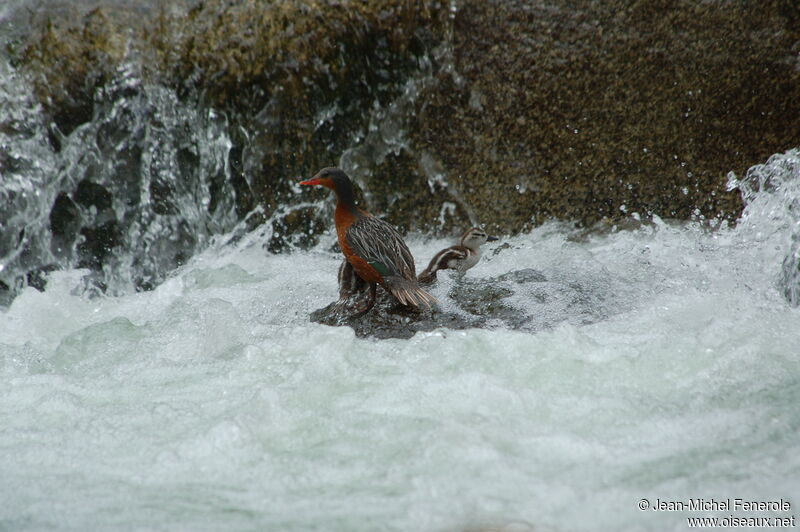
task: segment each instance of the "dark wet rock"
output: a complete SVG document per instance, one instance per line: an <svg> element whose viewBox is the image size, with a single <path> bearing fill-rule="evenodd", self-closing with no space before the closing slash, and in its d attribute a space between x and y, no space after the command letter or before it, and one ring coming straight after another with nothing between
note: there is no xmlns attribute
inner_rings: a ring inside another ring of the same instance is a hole
<svg viewBox="0 0 800 532"><path fill-rule="evenodd" d="M290 210L287 214L274 218L271 222L273 235L267 247L270 252L276 253L298 249L308 249L318 242L317 236L327 227L316 215L316 209L311 207L301 207Z"/></svg>
<svg viewBox="0 0 800 532"><path fill-rule="evenodd" d="M725 174L740 171L776 152L800 144L800 71L797 67L800 8L784 1L713 3L623 0L609 2L514 0L462 0L451 17L448 2L307 3L290 1L235 4L218 0L198 4L187 13L152 12L134 17L122 10L94 10L79 21L50 20L22 49L17 62L35 74L38 96L63 134L91 118L95 91L111 80L134 44L144 63L143 77L175 88L185 97L230 113L232 131L248 132L234 140L232 164L242 215L258 203L270 211L297 196L291 183L331 164L347 151L374 211L398 226L449 232L471 220L505 233L523 230L552 216L590 225L604 218L621 219L630 211L687 219L693 215L737 217L742 205L738 195L725 190ZM168 186L155 189L156 197L168 197Z"/></svg>
<svg viewBox="0 0 800 532"><path fill-rule="evenodd" d="M542 272L531 269L521 269L493 278L471 278L455 274L447 281L449 287L445 298L433 309L415 309L401 305L390 295L379 287L376 305L366 313L360 310L356 299L341 299L311 313L310 318L314 322L335 326L350 326L359 337L386 338L409 338L418 332L428 332L439 328L458 329L499 327L534 332L552 328L562 323L584 325L597 322L629 309L624 291L609 278L603 277L571 278L567 276L555 277L551 280Z"/></svg>
<svg viewBox="0 0 800 532"><path fill-rule="evenodd" d="M26 277L27 285L32 287L40 291L43 291L47 283L47 275L53 271L58 270L58 266L54 264L49 264L37 268L28 272Z"/></svg>
<svg viewBox="0 0 800 532"><path fill-rule="evenodd" d="M94 270L100 270L108 255L112 253L114 247L118 245L119 239L117 222L113 221L94 227L85 227L80 230L84 240L77 247L79 259L77 266L81 268L88 268Z"/></svg>
<svg viewBox="0 0 800 532"><path fill-rule="evenodd" d="M82 219L83 225L80 230L82 241L78 243L76 250L78 259L77 266L97 271L101 270L108 257L120 243L120 229L113 207L113 196L106 187L85 179L78 183L74 195L75 203L83 208L85 215Z"/></svg>
<svg viewBox="0 0 800 532"><path fill-rule="evenodd" d="M455 286L449 292L449 297L456 301L459 307L473 315L480 316L488 313L493 315L498 310L507 310L502 304L502 300L513 294L513 291L500 284L460 279ZM456 278L461 277L456 274Z"/></svg>
<svg viewBox="0 0 800 532"><path fill-rule="evenodd" d="M153 210L156 214L163 215L174 215L178 213L178 209L173 202L174 190L173 184L166 180L160 179L153 179L150 184L149 188L151 200L153 203Z"/></svg>
<svg viewBox="0 0 800 532"><path fill-rule="evenodd" d="M509 281L517 283L546 282L547 280L543 273L537 270L526 268L527 269L517 270L501 275L496 278L500 281Z"/></svg>
<svg viewBox="0 0 800 532"><path fill-rule="evenodd" d="M69 196L65 193L60 193L56 198L50 213L50 227L52 235L51 250L55 256L61 257L68 255L79 233L82 221L78 208Z"/></svg>
<svg viewBox="0 0 800 532"><path fill-rule="evenodd" d="M64 134L90 119L96 91L113 79L132 42L142 60L142 75L145 80L176 88L184 98L200 100L204 106L225 110L231 117L234 131L244 127L246 139L236 139L240 149L245 147L253 159L246 161L248 182L260 202L276 206L275 197L291 195L288 179L311 175L321 167L328 166L365 131L373 104L387 104L402 91L402 82L419 68L419 60L442 35L449 19L447 5L425 2L399 2L383 0L367 3L322 3L257 1L233 5L223 0L201 2L187 12L162 10L134 20L124 9L95 9L80 20L50 20L30 40L18 61L27 69L48 75L35 85L40 99Z"/></svg>
<svg viewBox="0 0 800 532"><path fill-rule="evenodd" d="M395 298L379 287L376 304L369 312L360 313L340 300L311 313L310 318L313 322L336 326L350 326L359 337L370 337L379 339L396 338L409 338L418 332L434 330L441 327L453 329L463 329L480 326L484 321L479 318L444 312L433 309L420 310L399 304Z"/></svg>
<svg viewBox="0 0 800 532"><path fill-rule="evenodd" d="M185 9L96 9L75 19L57 14L19 35L9 50L13 64L33 85L53 151L62 152L90 121L101 164L68 182L49 212L55 248L73 245L81 263L99 270L105 266L131 223L160 224L184 232L176 197L207 174L184 124L165 128L156 106L130 105L153 97L148 88L165 88L182 103L217 119L231 141L224 169L210 171L208 213L233 209L240 220L258 206L272 229L269 251L282 252L315 245L317 236L331 224L333 206L326 191L300 190L296 182L331 164L342 164L364 192L360 203L399 228L451 234L480 222L493 232L515 233L554 217L592 228L614 227L633 213L683 219L695 216L737 218L743 205L739 195L726 189L726 173L737 172L800 143L800 23L800 7L784 0L757 2L504 0L329 2L207 0ZM167 268L183 263L203 239L182 233L174 243L158 242L135 253L162 254L136 282L139 287L156 286ZM144 195L138 189L152 162L144 138L161 131L179 152L169 171L151 175ZM31 162L0 153L0 170L24 174ZM5 134L32 135L25 125L0 124ZM135 217L145 197L151 198L153 216ZM116 220L109 202L113 197L128 210ZM34 256L16 272L23 276L40 265ZM795 278L792 262L785 275ZM83 220L79 229L74 206Z"/></svg>
<svg viewBox="0 0 800 532"><path fill-rule="evenodd" d="M87 180L82 180L77 186L74 197L77 203L85 207L93 207L98 211L100 211L111 208L113 199L112 195L105 187Z"/></svg>
<svg viewBox="0 0 800 532"><path fill-rule="evenodd" d="M471 280L461 279L450 291L448 295L460 309L477 317L481 326L490 320L498 320L510 329L520 329L530 322L530 317L522 310L509 305L507 299L514 294L513 290L502 283L498 283L496 279Z"/></svg>
<svg viewBox="0 0 800 532"><path fill-rule="evenodd" d="M800 74L796 59L800 27L796 24L798 8L782 1L744 3L637 1L588 2L490 1L474 0L461 3L455 24L452 58L455 75L440 73L440 82L422 95L411 150L423 146L442 164L448 181L490 227L516 231L529 222L555 217L591 224L600 219L625 217L623 210L688 219L697 208L704 216L737 216L742 206L738 195L725 189L727 171L741 172L775 152L800 144L800 130L793 126L800 117Z"/></svg>
<svg viewBox="0 0 800 532"><path fill-rule="evenodd" d="M4 281L0 281L0 306L5 307L9 307L14 298L14 292L8 284Z"/></svg>

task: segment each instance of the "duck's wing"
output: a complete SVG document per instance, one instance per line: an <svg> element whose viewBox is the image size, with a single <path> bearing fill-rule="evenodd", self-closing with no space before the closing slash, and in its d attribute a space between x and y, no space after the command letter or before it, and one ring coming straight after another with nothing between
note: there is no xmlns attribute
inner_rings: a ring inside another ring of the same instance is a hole
<svg viewBox="0 0 800 532"><path fill-rule="evenodd" d="M437 277L436 272L443 269L455 268L459 261L465 260L469 254L469 250L462 246L452 246L439 251L431 260L427 267L419 274L418 279L420 282L427 283L433 282Z"/></svg>
<svg viewBox="0 0 800 532"><path fill-rule="evenodd" d="M367 262L379 273L384 277L397 276L407 279L415 279L415 269L413 256L400 235L390 224L372 216L361 216L346 230L346 240L353 252Z"/></svg>
<svg viewBox="0 0 800 532"><path fill-rule="evenodd" d="M429 268L433 267L438 270L441 269L455 268L459 261L465 260L469 255L469 250L463 246L453 246L438 252L431 261Z"/></svg>
<svg viewBox="0 0 800 532"><path fill-rule="evenodd" d="M350 249L379 273L383 280L381 284L386 288L404 305L423 306L431 307L437 300L418 285L415 274L414 259L399 233L389 224L377 218L366 215L359 217L346 231L345 236Z"/></svg>

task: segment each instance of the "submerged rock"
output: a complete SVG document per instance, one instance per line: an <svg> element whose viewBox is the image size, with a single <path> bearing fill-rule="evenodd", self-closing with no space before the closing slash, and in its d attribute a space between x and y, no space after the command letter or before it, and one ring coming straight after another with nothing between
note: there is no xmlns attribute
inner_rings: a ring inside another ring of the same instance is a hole
<svg viewBox="0 0 800 532"><path fill-rule="evenodd" d="M565 322L577 325L584 325L596 322L628 309L624 296L606 279L599 278L573 279L567 276L549 280L543 273L533 269L520 269L496 277L474 279L455 274L437 283L444 289L434 292L439 299L439 305L431 309L416 309L400 305L395 299L379 287L377 301L373 309L365 313L359 312L351 300L339 300L311 313L311 321L328 325L352 327L358 337L387 338L409 338L418 332L427 332L442 328L458 330L472 328L499 328L534 332L551 328Z"/></svg>
<svg viewBox="0 0 800 532"><path fill-rule="evenodd" d="M482 326L486 321L478 317L465 316L455 313L429 309L420 310L404 306L398 303L395 298L379 288L376 304L371 311L364 314L357 312L353 315L352 310L338 301L311 313L310 317L312 321L327 325L352 327L358 337L368 337L380 339L395 338L409 338L418 332L434 330L441 327L455 330Z"/></svg>

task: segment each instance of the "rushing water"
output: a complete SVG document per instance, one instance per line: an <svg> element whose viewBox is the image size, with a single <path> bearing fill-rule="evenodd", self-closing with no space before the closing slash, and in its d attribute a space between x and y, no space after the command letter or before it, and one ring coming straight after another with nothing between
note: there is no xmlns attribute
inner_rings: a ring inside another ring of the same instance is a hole
<svg viewBox="0 0 800 532"><path fill-rule="evenodd" d="M555 222L486 247L484 259L462 279L444 274L433 289L442 315L484 318L480 328L438 328L403 339L359 338L352 328L312 323L309 314L336 299L339 256L330 249L336 237L330 231L310 250L271 254L272 225L238 222L230 197L227 154L230 147L224 116L181 106L170 90L140 84L133 64L97 99L94 119L53 144L26 85L6 62L0 62L1 141L2 147L0 278L6 285L0 325L0 530L267 530L272 531L683 530L692 515L791 517L800 505L800 196L800 152L781 153L729 182L741 191L748 206L735 228L711 219L679 223L659 219L583 233ZM790 511L732 512L639 510L640 501L686 501L690 498L791 501ZM114 251L100 269L85 248L113 219ZM448 242L417 234L408 238L419 267ZM53 205L62 201L56 215L68 230L52 232ZM103 187L86 191L78 195L82 181Z"/></svg>
<svg viewBox="0 0 800 532"><path fill-rule="evenodd" d="M506 239L462 280L444 276L434 291L445 309L457 305L448 295L455 284L526 268L585 286L588 299L602 319L583 325L569 313L574 293L537 298L523 284L508 300L522 314L551 317L551 326L535 333L498 328L421 332L409 340L359 340L350 328L310 324L308 313L335 299L338 257L329 250L332 234L313 251L276 255L266 253L267 231L255 231L229 244L222 238L152 291L112 297L82 294L82 270L54 272L44 293L27 287L0 319L1 364L0 431L0 528L12 530L160 529L169 530L461 530L478 525L508 525L510 530L683 530L686 517L710 513L639 511L638 500L745 497L759 500L783 497L798 505L800 469L800 312L783 297L780 271L792 227L773 210L785 188L756 194L744 220L735 228L660 223L577 239L568 228L552 225ZM447 242L410 238L411 248L422 261ZM793 159L797 186L797 153L776 157L778 167Z"/></svg>
<svg viewBox="0 0 800 532"><path fill-rule="evenodd" d="M121 69L116 80L97 92L93 119L66 136L55 130L57 149L25 82L0 58L0 118L5 127L0 128L0 169L2 173L0 225L0 303L5 303L26 284L37 284L37 276L43 271L66 267L85 267L95 270L91 283L113 294L156 285L174 267L184 262L193 252L204 248L210 235L231 229L236 222L227 159L230 146L223 117L197 111L179 103L173 91L140 83L133 64Z"/></svg>

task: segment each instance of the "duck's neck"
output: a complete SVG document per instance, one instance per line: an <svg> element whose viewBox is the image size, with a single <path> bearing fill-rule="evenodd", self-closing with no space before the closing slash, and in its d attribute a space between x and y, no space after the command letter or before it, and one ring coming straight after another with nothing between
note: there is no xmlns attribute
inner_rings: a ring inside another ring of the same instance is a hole
<svg viewBox="0 0 800 532"><path fill-rule="evenodd" d="M341 245L344 245L343 239L346 239L346 232L348 228L360 218L364 216L362 212L355 204L353 190L349 187L343 191L336 190L337 201L335 212L335 222L339 239Z"/></svg>
<svg viewBox="0 0 800 532"><path fill-rule="evenodd" d="M349 213L356 217L360 216L360 212L358 208L355 204L355 196L352 187L340 187L335 190L337 198L337 204L336 209L337 213L341 211Z"/></svg>

